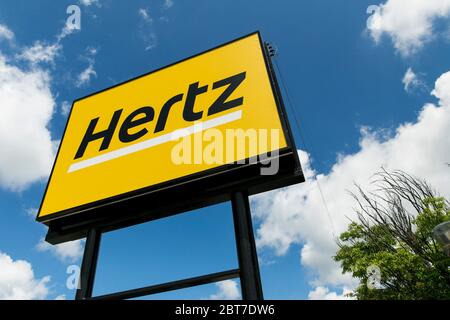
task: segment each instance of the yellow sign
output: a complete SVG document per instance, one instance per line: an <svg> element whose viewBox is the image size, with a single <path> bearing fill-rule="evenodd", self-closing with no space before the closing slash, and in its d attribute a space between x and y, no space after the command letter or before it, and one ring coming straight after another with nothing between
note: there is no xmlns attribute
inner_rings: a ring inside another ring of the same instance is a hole
<svg viewBox="0 0 450 320"><path fill-rule="evenodd" d="M287 144L270 80L259 34L255 33L217 48L78 100L74 102L38 216L38 220L47 221L65 214L72 214L97 204L125 199L135 192L153 187L176 179L203 173L208 170L253 157L268 152L285 148ZM242 150L242 142L226 143L233 137L243 136L247 140L255 136L259 138L258 143L251 142Z"/></svg>

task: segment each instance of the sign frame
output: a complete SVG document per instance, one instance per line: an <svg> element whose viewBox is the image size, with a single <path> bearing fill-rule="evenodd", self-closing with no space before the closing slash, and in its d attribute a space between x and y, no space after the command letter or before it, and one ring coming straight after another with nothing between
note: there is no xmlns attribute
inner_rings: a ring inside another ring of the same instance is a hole
<svg viewBox="0 0 450 320"><path fill-rule="evenodd" d="M74 103L119 86L186 61L251 36L257 35L262 52L268 77L287 146L279 150L280 171L276 174L269 176L260 176L259 171L264 165L258 160L253 162L246 158L246 164L226 164L154 185L68 209L42 217L37 216L36 220L49 226L49 231L45 241L55 244L78 239L85 237L90 228L100 228L104 231L110 231L210 205L231 200L231 194L237 190L245 190L250 195L306 181L301 167L291 129L287 117L282 97L268 51L259 31L256 31L186 58L77 99L73 103L52 168L48 181L50 182L71 115ZM49 183L47 183L38 213L40 212L47 192ZM151 208L149 204L155 201L159 204L155 208ZM170 201L175 196L179 199L175 204Z"/></svg>

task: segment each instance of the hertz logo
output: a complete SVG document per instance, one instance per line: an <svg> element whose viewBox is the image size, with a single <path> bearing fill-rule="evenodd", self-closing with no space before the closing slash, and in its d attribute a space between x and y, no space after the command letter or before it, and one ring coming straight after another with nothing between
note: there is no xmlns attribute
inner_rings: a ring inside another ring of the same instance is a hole
<svg viewBox="0 0 450 320"><path fill-rule="evenodd" d="M159 115L155 118L155 109L150 106L144 106L130 113L122 122L118 132L118 138L123 143L130 143L147 135L149 131L144 125L156 120L156 124L153 133L163 132L171 111L172 106L177 103L182 101L184 94L180 93L167 100L162 107ZM176 137L180 137L181 131L173 132L149 139L140 143L119 149L105 154L72 164L69 168L68 172L72 172L158 145L172 140ZM230 95L239 87L246 77L246 71L212 83L212 89L226 88L223 92L209 107L207 112L207 116L211 116L242 105L245 97L241 97L229 100ZM75 155L74 160L82 158L89 143L98 140L102 140L99 151L107 150L122 116L123 108L115 111L111 119L108 127L104 130L98 132L97 125L100 118L98 117L91 120ZM203 111L194 111L196 98L199 95L207 93L208 89L208 85L200 86L198 81L189 85L186 95L182 117L187 122L193 122L202 119L203 115ZM191 127L183 128L183 134L190 134L236 120L240 119L242 115L242 110L236 112L195 124ZM141 130L130 134L130 130L140 126L144 126Z"/></svg>

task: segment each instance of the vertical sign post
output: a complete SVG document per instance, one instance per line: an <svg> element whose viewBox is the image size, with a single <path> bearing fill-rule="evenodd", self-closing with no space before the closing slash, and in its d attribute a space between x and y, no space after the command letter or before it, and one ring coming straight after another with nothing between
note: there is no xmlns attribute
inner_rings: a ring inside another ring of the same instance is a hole
<svg viewBox="0 0 450 320"><path fill-rule="evenodd" d="M80 273L79 280L79 287L77 290L75 300L83 300L92 297L93 288L96 269L101 238L101 231L94 228L89 230L87 235L84 252Z"/></svg>
<svg viewBox="0 0 450 320"><path fill-rule="evenodd" d="M262 300L263 296L259 270L257 255L251 217L248 194L242 191L238 191L233 193L231 197L235 232L241 283L242 297L245 300Z"/></svg>

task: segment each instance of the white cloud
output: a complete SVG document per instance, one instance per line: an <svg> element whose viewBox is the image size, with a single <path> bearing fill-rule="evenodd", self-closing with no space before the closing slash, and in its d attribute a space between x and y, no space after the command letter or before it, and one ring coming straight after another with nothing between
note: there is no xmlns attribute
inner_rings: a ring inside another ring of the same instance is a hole
<svg viewBox="0 0 450 320"><path fill-rule="evenodd" d="M417 88L425 87L425 85L422 80L420 80L418 76L412 69L413 68L408 68L403 77L402 82L404 86L404 90L409 93L412 89Z"/></svg>
<svg viewBox="0 0 450 320"><path fill-rule="evenodd" d="M66 297L67 296L63 294L61 295L56 296L54 300L67 300Z"/></svg>
<svg viewBox="0 0 450 320"><path fill-rule="evenodd" d="M140 8L138 11L139 16L146 22L148 23L152 23L153 21L152 17L150 15L149 10L144 8Z"/></svg>
<svg viewBox="0 0 450 320"><path fill-rule="evenodd" d="M57 36L57 43L60 43L62 39L63 39L69 35L78 31L80 30L76 28L75 28L70 24L68 25L66 24L61 31Z"/></svg>
<svg viewBox="0 0 450 320"><path fill-rule="evenodd" d="M45 71L35 68L30 71L24 71L7 63L4 57L0 55L0 151L0 186L12 190L19 191L24 189L31 183L42 180L48 175L55 155L54 142L47 127L51 119L54 107L54 100L50 88L50 77Z"/></svg>
<svg viewBox="0 0 450 320"><path fill-rule="evenodd" d="M146 44L145 49L146 51L155 48L157 45L157 38L155 33L153 32L151 32L151 33L145 36L144 35L145 46Z"/></svg>
<svg viewBox="0 0 450 320"><path fill-rule="evenodd" d="M21 53L16 56L16 58L29 62L32 64L36 64L44 62L45 63L53 63L55 59L61 51L62 47L58 42L50 45L44 43L40 41L36 41L32 46L24 49Z"/></svg>
<svg viewBox="0 0 450 320"><path fill-rule="evenodd" d="M95 58L94 58L98 51L98 49L94 47L87 47L85 51L86 51L86 55L84 57L88 62L88 66L77 76L76 83L76 87L80 87L89 83L92 77L96 77L98 75L97 74L94 67L95 63Z"/></svg>
<svg viewBox="0 0 450 320"><path fill-rule="evenodd" d="M386 34L392 39L394 45L398 52L404 56L410 55L423 47L424 44L432 39L434 35L434 25L436 20L440 18L448 18L450 14L450 0L387 0L385 3L378 6L370 6L367 13L373 13L369 18L367 22L367 28L375 42L379 42L382 36Z"/></svg>
<svg viewBox="0 0 450 320"><path fill-rule="evenodd" d="M157 45L157 37L153 27L152 26L154 20L153 19L150 14L148 9L142 8L138 10L138 13L142 20L140 26L139 31L140 35L143 40L145 47L145 51L150 50L156 47Z"/></svg>
<svg viewBox="0 0 450 320"><path fill-rule="evenodd" d="M86 50L88 57L92 57L94 56L98 53L98 49L95 47L88 46L86 49Z"/></svg>
<svg viewBox="0 0 450 320"><path fill-rule="evenodd" d="M38 210L37 208L31 207L25 210L28 216L34 218L36 218Z"/></svg>
<svg viewBox="0 0 450 320"><path fill-rule="evenodd" d="M61 104L61 113L63 116L67 116L68 115L70 111L71 105L68 101L63 101Z"/></svg>
<svg viewBox="0 0 450 320"><path fill-rule="evenodd" d="M48 296L49 292L48 284L50 280L50 276L46 276L40 279L36 279L33 271L32 266L29 262L22 260L18 260L14 261L10 256L4 253L0 252L0 300L21 300L44 299Z"/></svg>
<svg viewBox="0 0 450 320"><path fill-rule="evenodd" d="M223 281L215 283L218 288L218 292L217 293L210 296L210 300L236 300L241 299L241 295L238 286L237 282L233 280L225 280Z"/></svg>
<svg viewBox="0 0 450 320"><path fill-rule="evenodd" d="M80 26L66 21L63 28L61 29L60 33L56 35L56 41L51 44L44 43L40 41L36 41L31 47L25 48L21 54L17 55L18 59L26 60L32 63L47 62L53 63L55 57L59 55L64 47L61 44L62 40L72 33L79 32L81 27ZM87 0L82 2L86 2L86 6L94 3L98 4L97 0L91 1ZM0 27L1 30L1 24Z"/></svg>
<svg viewBox="0 0 450 320"><path fill-rule="evenodd" d="M318 286L312 291L308 294L308 299L311 300L349 300L350 298L346 296L347 294L351 292L352 291L345 288L344 288L342 293L340 294L335 293L337 292L332 292L326 287Z"/></svg>
<svg viewBox="0 0 450 320"><path fill-rule="evenodd" d="M97 74L94 68L93 64L89 64L87 68L85 69L79 74L77 78L76 85L78 87L80 87L90 82L91 78L97 76Z"/></svg>
<svg viewBox="0 0 450 320"><path fill-rule="evenodd" d="M79 240L71 241L56 245L52 245L48 243L43 239L40 239L39 243L36 246L37 250L41 252L51 252L55 256L62 262L69 262L73 263L77 261L81 258L83 254L84 244L84 240Z"/></svg>
<svg viewBox="0 0 450 320"><path fill-rule="evenodd" d="M173 0L164 0L164 5L162 6L166 9L167 9L171 8L174 4Z"/></svg>
<svg viewBox="0 0 450 320"><path fill-rule="evenodd" d="M300 255L302 265L312 270L315 275L312 286L344 286L351 289L357 283L349 274L342 275L340 267L331 257L337 252L336 237L346 229L350 218L356 218L353 209L355 205L347 190L355 191L354 182L368 189L371 176L383 166L387 169L400 169L426 180L439 191L442 196L450 198L450 172L446 163L450 161L450 72L446 72L437 80L432 94L438 98L439 104L425 104L415 122L402 124L396 129L395 134L389 137L363 129L360 144L360 150L354 154L340 155L328 174L315 175L310 166L310 160L306 152L299 152L307 181L302 184L251 197L253 212L256 219L261 221L256 233L258 247L272 248L277 255L285 254L290 246L294 244L301 246ZM319 183L326 200L330 216L325 209L317 183Z"/></svg>
<svg viewBox="0 0 450 320"><path fill-rule="evenodd" d="M56 39L54 43L49 44L41 41L37 41L31 46L23 49L21 53L16 55L17 59L28 61L32 64L43 63L41 62L53 64L55 59L62 51L63 47L61 43L64 38L73 33L79 31L75 25L69 23L65 23L60 33L56 35ZM1 30L1 24L0 27Z"/></svg>
<svg viewBox="0 0 450 320"><path fill-rule="evenodd" d="M439 77L439 78L436 82L434 90L433 89L432 94L440 100L440 105L444 108L448 109L450 105L450 72L447 72Z"/></svg>
<svg viewBox="0 0 450 320"><path fill-rule="evenodd" d="M100 6L100 4L99 0L80 0L80 4L84 5L85 6L90 6L94 4L98 6Z"/></svg>
<svg viewBox="0 0 450 320"><path fill-rule="evenodd" d="M0 40L4 39L8 40L12 40L14 38L14 34L6 25L0 24Z"/></svg>

